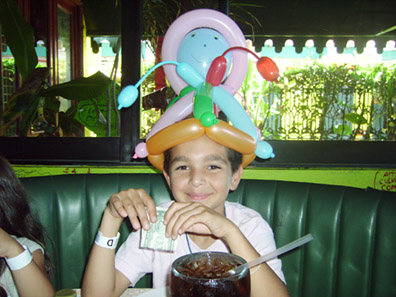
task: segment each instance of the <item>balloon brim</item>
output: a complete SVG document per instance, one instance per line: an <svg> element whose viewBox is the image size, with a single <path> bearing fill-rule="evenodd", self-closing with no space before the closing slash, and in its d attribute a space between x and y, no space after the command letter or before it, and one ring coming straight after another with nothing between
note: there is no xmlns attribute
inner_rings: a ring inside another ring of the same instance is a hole
<svg viewBox="0 0 396 297"><path fill-rule="evenodd" d="M169 149L179 144L196 139L205 134L214 141L238 152L242 154L242 166L245 167L251 163L255 158L256 141L254 138L240 130L220 120L219 123L209 127L204 127L198 119L190 118L176 123L165 128L158 132L149 139L146 142L148 154L148 159L151 164L161 171L163 171L164 163L164 152Z"/></svg>

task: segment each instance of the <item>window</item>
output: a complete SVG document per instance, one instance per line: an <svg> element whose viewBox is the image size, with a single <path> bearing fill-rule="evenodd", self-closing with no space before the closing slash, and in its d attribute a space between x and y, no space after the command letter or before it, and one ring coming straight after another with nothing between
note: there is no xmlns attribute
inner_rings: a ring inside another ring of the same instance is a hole
<svg viewBox="0 0 396 297"><path fill-rule="evenodd" d="M276 52L272 46L271 40L266 41L259 55L263 57L269 57L275 60L280 69L279 84L265 82L254 66L256 60L252 61L252 71L246 82L241 89L240 102L248 107L251 116L256 126L260 128L262 134L265 139L294 140L342 140L395 141L396 137L393 120L395 116L393 97L396 92L396 50L392 47L393 41L389 41L384 49L377 48L374 41L368 41L364 49L359 53L354 46L354 41L350 40L344 49L336 47L333 40L329 39L321 54L316 50L314 40L308 40L305 47L298 54L292 40L287 40L281 52Z"/></svg>
<svg viewBox="0 0 396 297"><path fill-rule="evenodd" d="M34 139L30 138L0 138L0 150L4 152L15 162L23 162L55 164L67 163L86 164L92 163L99 164L133 164L142 165L147 164L145 160L132 159L134 148L140 141L140 107L137 103L131 107L121 111L121 118L120 137L78 137L48 138L38 137ZM375 166L392 167L396 164L395 155L395 143L379 141L368 142L356 141L352 142L336 141L296 141L268 140L275 150L276 158L269 160L257 160L253 165L267 167L291 167L324 166L328 167L353 166ZM126 15L123 19L123 26L132 28L122 39L122 49L124 53L122 61L122 78L121 82L123 86L134 84L140 79L140 68L141 46L137 33L141 31L138 13L134 18ZM141 11L140 1L123 1L123 11ZM75 43L71 29L71 70L75 75L74 63L84 55L80 54L73 56L73 47ZM61 43L56 44L51 41L47 52L52 53L59 50ZM55 69L61 66L51 54L50 63ZM56 5L56 10L61 9L65 16L69 10L62 8ZM73 16L70 23L74 24ZM52 32L50 36L56 36ZM55 80L55 74L51 77ZM55 37L50 40L57 40ZM68 1L59 1L63 3Z"/></svg>

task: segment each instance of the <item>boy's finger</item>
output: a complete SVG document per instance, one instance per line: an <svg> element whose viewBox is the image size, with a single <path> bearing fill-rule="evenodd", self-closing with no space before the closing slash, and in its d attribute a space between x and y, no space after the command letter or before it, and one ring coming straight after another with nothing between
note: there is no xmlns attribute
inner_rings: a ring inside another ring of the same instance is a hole
<svg viewBox="0 0 396 297"><path fill-rule="evenodd" d="M134 229L137 230L141 228L141 225L138 216L138 214L133 205L131 201L125 201L124 204L125 210L126 208L127 215Z"/></svg>
<svg viewBox="0 0 396 297"><path fill-rule="evenodd" d="M135 207L137 214L140 220L141 226L142 224L143 229L148 230L150 229L150 224L149 222L147 213L145 205L142 203L138 203Z"/></svg>
<svg viewBox="0 0 396 297"><path fill-rule="evenodd" d="M204 223L199 222L202 220L199 220L198 224L193 215L192 217L181 225L179 229L179 234L185 233L186 232L190 232L200 234L212 234L212 232L208 226Z"/></svg>
<svg viewBox="0 0 396 297"><path fill-rule="evenodd" d="M193 215L197 215L197 209L192 205L184 205L183 207L179 207L182 205L178 205L180 206L175 206L175 208L171 210L170 214L171 216L168 223L167 224L166 233L168 236L172 236L173 239L176 239L179 234L180 236L180 229L183 224Z"/></svg>
<svg viewBox="0 0 396 297"><path fill-rule="evenodd" d="M137 220L136 216L140 220L139 229L141 225L145 230L149 230L150 226L148 219L146 210L146 206L143 200L142 195L142 191L145 191L143 190L136 190L132 191L128 191L128 198L124 203L125 206L127 204L126 208L131 221L132 222L136 224L137 227L139 225L134 221Z"/></svg>
<svg viewBox="0 0 396 297"><path fill-rule="evenodd" d="M191 204L182 203L174 202L176 203L172 203L168 210L165 214L164 218L164 222L167 226L168 223L174 215L178 210L184 208Z"/></svg>
<svg viewBox="0 0 396 297"><path fill-rule="evenodd" d="M116 214L123 218L127 217L128 214L127 213L126 209L125 209L123 204L119 197L115 194L116 195L112 195L110 199L110 208L111 212L116 212Z"/></svg>
<svg viewBox="0 0 396 297"><path fill-rule="evenodd" d="M148 195L146 191L142 190L138 190L139 194L145 206L150 219L152 223L155 223L157 220L157 215L156 206L154 200Z"/></svg>

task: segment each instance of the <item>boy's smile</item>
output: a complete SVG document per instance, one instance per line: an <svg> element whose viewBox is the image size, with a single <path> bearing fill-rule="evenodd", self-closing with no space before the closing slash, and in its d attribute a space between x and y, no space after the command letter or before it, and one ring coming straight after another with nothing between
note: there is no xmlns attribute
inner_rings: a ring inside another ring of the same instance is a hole
<svg viewBox="0 0 396 297"><path fill-rule="evenodd" d="M234 190L238 184L242 174L242 166L238 171L233 174L231 169L231 165L227 155L227 148L204 135L196 139L180 144L172 148L169 170L169 174L164 171L164 175L177 202L200 202L204 204L208 207L224 214L224 203L230 190Z"/></svg>

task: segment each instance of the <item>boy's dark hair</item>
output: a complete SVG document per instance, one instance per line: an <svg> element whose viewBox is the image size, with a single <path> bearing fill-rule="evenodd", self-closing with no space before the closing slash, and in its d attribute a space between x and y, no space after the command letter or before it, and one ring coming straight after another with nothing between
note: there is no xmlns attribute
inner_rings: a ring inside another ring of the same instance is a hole
<svg viewBox="0 0 396 297"><path fill-rule="evenodd" d="M234 174L242 163L242 154L231 149L226 147L228 159L231 165L232 174ZM164 152L164 166L163 170L167 173L169 174L169 169L171 157L171 152L172 148L170 148Z"/></svg>

